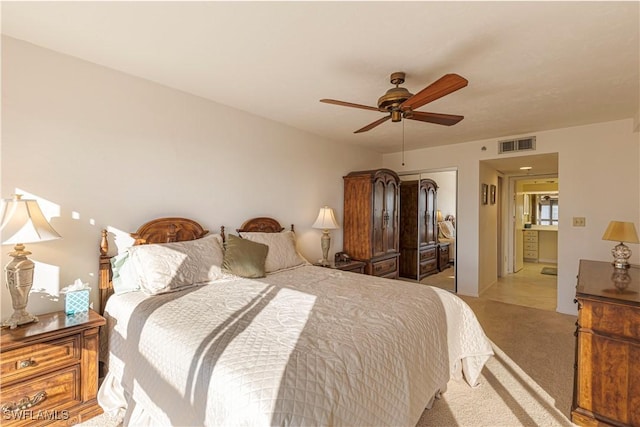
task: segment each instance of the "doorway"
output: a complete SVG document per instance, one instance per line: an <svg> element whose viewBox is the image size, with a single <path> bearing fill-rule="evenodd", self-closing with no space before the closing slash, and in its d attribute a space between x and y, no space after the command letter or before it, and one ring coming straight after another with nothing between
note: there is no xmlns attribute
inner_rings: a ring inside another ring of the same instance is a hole
<svg viewBox="0 0 640 427"><path fill-rule="evenodd" d="M497 273L494 282L481 291L481 297L493 300L552 311L557 310L557 290L558 254L557 247L559 198L558 159L557 153L539 155L523 156L483 161L483 167L488 168L498 177L498 185L504 188L499 192L505 202L498 210L496 228L498 245L496 253Z"/></svg>

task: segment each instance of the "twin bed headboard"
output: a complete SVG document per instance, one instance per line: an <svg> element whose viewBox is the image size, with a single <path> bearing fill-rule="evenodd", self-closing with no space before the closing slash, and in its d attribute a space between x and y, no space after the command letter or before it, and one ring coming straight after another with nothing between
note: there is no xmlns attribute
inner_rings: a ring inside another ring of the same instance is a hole
<svg viewBox="0 0 640 427"><path fill-rule="evenodd" d="M205 236L209 232L194 220L178 217L169 217L151 220L143 225L131 235L135 240L134 245L176 242L194 240ZM101 230L99 269L99 282L100 300L99 313L103 313L107 299L113 294L111 262L111 257L108 253L109 249L107 230ZM246 220L237 232L258 232L277 233L284 230L277 220L267 217L259 217ZM225 228L221 225L220 232L224 242L225 236ZM292 232L295 226L291 225Z"/></svg>

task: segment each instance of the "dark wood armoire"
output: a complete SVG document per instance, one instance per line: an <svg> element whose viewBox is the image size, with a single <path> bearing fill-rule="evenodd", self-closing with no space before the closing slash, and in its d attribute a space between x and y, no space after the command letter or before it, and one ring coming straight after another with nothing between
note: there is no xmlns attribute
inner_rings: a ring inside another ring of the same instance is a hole
<svg viewBox="0 0 640 427"><path fill-rule="evenodd" d="M394 171L387 169L352 172L344 177L344 237L343 248L352 258L365 262L365 273L377 276L391 278L398 278L399 236L400 178Z"/></svg>
<svg viewBox="0 0 640 427"><path fill-rule="evenodd" d="M429 178L410 181L403 181L401 185L400 206L400 276L417 280L438 272L438 259L436 205L437 201L437 183Z"/></svg>

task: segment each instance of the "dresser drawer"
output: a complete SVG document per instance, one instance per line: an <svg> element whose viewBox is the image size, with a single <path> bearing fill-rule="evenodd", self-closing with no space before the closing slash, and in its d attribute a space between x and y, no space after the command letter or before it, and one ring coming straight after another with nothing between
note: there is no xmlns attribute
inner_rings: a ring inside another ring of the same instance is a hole
<svg viewBox="0 0 640 427"><path fill-rule="evenodd" d="M581 328L589 329L597 333L602 333L636 340L640 340L640 310L633 307L590 300L580 300L581 305L578 322Z"/></svg>
<svg viewBox="0 0 640 427"><path fill-rule="evenodd" d="M425 249L420 251L420 262L422 262L428 260L435 260L436 258L436 247L432 247L434 248Z"/></svg>
<svg viewBox="0 0 640 427"><path fill-rule="evenodd" d="M372 271L374 276L382 276L389 275L397 271L397 257L388 259L372 263Z"/></svg>
<svg viewBox="0 0 640 427"><path fill-rule="evenodd" d="M536 251L538 250L538 246L537 243L534 243L528 242L524 244L524 250L527 251Z"/></svg>
<svg viewBox="0 0 640 427"><path fill-rule="evenodd" d="M523 239L525 243L536 243L538 242L538 238L537 235L535 236L524 236L524 239Z"/></svg>
<svg viewBox="0 0 640 427"><path fill-rule="evenodd" d="M2 408L2 426L25 425L33 425L40 413L51 417L53 413L58 417L65 417L64 411L81 403L81 387L80 364L74 366L37 377L30 381L26 381L9 387L3 387L0 399L0 404Z"/></svg>
<svg viewBox="0 0 640 427"><path fill-rule="evenodd" d="M76 334L64 338L38 343L8 351L2 353L0 365L0 370L3 383L11 382L13 380L35 375L56 366L63 366L80 360L81 356L80 334Z"/></svg>
<svg viewBox="0 0 640 427"><path fill-rule="evenodd" d="M425 262L421 262L420 265L420 275L421 277L427 274L433 273L437 272L437 261L435 258L434 260L430 260Z"/></svg>
<svg viewBox="0 0 640 427"><path fill-rule="evenodd" d="M538 231L536 230L524 230L523 233L524 236L527 237L533 237L537 238L538 236Z"/></svg>

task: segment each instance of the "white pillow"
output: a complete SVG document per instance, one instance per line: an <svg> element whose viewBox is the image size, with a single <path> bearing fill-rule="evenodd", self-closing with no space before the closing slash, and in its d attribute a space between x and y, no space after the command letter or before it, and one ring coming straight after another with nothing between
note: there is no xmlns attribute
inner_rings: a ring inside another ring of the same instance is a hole
<svg viewBox="0 0 640 427"><path fill-rule="evenodd" d="M246 232L240 233L242 238L267 245L269 249L265 263L265 272L270 273L309 263L298 253L296 246L295 235L291 230L279 233L251 232Z"/></svg>
<svg viewBox="0 0 640 427"><path fill-rule="evenodd" d="M455 238L455 228L452 222L450 221L443 221L438 223L439 227L439 229L443 237L453 239Z"/></svg>
<svg viewBox="0 0 640 427"><path fill-rule="evenodd" d="M111 258L112 278L112 284L115 294L120 294L140 290L140 280L132 261L129 252L125 250L125 252L118 254Z"/></svg>
<svg viewBox="0 0 640 427"><path fill-rule="evenodd" d="M222 271L223 254L222 237L218 234L203 237L203 238L189 241L158 244L150 244L134 246L128 249L132 261L138 276L140 287L147 293L154 295L179 290L184 288L209 282L226 276Z"/></svg>

